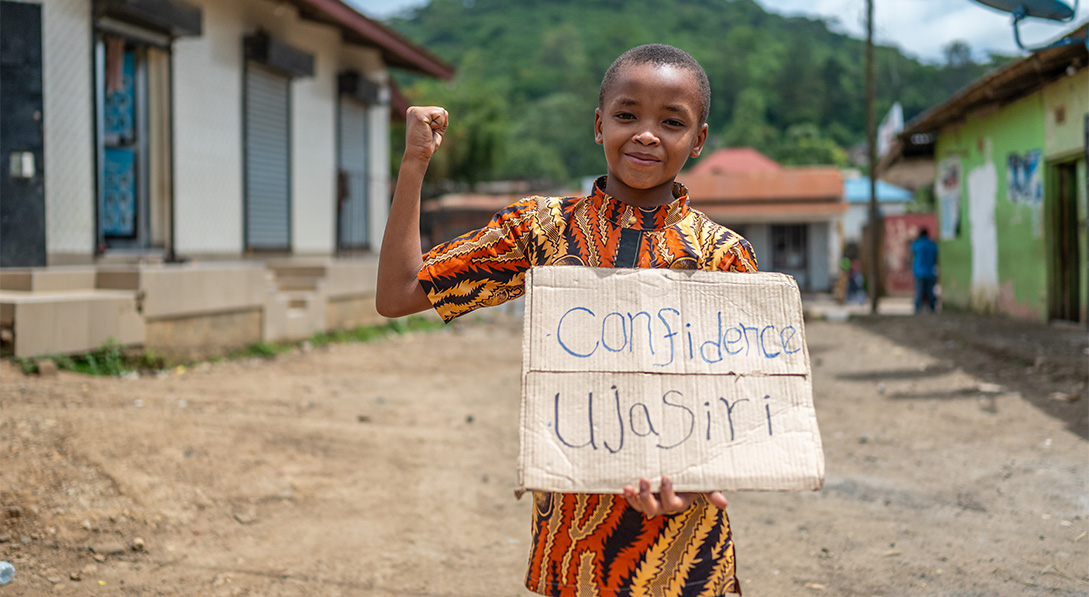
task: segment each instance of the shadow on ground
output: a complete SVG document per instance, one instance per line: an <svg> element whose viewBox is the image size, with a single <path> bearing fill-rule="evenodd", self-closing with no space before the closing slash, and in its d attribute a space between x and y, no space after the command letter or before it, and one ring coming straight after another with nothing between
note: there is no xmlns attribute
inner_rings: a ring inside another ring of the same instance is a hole
<svg viewBox="0 0 1089 597"><path fill-rule="evenodd" d="M923 371L880 372L883 379L939 375L958 367L983 381L1020 394L1043 412L1064 422L1069 430L1084 439L1089 439L1089 335L1084 327L1069 325L1050 325L1016 320L1004 317L946 311L942 313L919 316L871 316L851 317L850 322L903 346L931 355L940 363ZM896 399L951 399L977 397L979 393L954 392L923 395L897 395ZM868 379L869 373L859 373L857 377Z"/></svg>

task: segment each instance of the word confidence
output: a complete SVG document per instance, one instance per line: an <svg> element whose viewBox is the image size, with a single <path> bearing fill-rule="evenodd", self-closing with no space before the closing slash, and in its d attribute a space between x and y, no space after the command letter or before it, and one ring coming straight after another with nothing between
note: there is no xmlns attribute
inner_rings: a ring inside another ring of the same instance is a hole
<svg viewBox="0 0 1089 597"><path fill-rule="evenodd" d="M668 366L679 358L700 359L708 363L717 363L729 356L750 354L768 359L774 359L799 352L802 348L798 330L793 326L726 324L721 311L716 314L717 328L709 330L693 329L691 323L681 323L679 310L663 307L653 316L644 310L634 313L610 312L601 317L586 307L573 307L560 316L554 337L563 350L575 357L588 359L600 350L616 353L625 351L632 353L646 349L661 360L655 366Z"/></svg>
<svg viewBox="0 0 1089 597"><path fill-rule="evenodd" d="M589 392L581 415L575 415L579 410L560 405L572 399L555 394L552 420L547 423L550 430L561 444L572 449L589 448L596 450L603 448L610 453L617 453L624 448L627 434L639 438L653 437L655 447L666 450L678 447L692 439L712 440L713 430L717 437L727 433L729 442L735 441L735 418L739 416L749 420L748 427L752 427L752 415L759 417L759 428L765 428L768 436L774 435L770 396L728 399L723 397L698 401L694 404L679 391L669 390L662 395L659 404L649 404L639 401L627 404L614 384L611 389L604 412L594 410L595 399L593 392ZM585 421L576 421L571 417L583 417ZM659 413L656 418L651 412Z"/></svg>

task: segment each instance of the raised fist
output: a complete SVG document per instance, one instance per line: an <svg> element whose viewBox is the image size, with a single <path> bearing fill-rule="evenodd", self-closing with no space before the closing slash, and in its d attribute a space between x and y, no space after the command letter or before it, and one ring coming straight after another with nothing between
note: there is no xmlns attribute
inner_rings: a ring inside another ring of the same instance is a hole
<svg viewBox="0 0 1089 597"><path fill-rule="evenodd" d="M449 120L448 112L443 108L435 106L424 107L414 106L408 109L406 116L406 143L405 156L428 160L434 155L440 145L447 128Z"/></svg>

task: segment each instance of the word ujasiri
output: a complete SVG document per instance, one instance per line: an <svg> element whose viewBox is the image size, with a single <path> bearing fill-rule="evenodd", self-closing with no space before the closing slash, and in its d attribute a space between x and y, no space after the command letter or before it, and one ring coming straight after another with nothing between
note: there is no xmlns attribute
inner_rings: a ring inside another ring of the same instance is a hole
<svg viewBox="0 0 1089 597"><path fill-rule="evenodd" d="M712 434L727 434L730 442L739 439L735 431L735 421L745 420L751 433L755 419L759 418L760 434L774 435L770 395L736 398L717 397L713 399L693 400L677 390L669 390L663 393L659 405L623 399L617 386L613 384L607 397L595 399L593 391L584 396L565 397L555 393L553 415L547 426L559 442L568 448L577 449L587 448L595 450L603 448L612 454L622 450L629 435L633 438L653 438L654 447L666 450L673 449L692 440L712 440ZM586 408L571 408L575 401L586 400ZM599 406L595 413L595 402L606 402Z"/></svg>

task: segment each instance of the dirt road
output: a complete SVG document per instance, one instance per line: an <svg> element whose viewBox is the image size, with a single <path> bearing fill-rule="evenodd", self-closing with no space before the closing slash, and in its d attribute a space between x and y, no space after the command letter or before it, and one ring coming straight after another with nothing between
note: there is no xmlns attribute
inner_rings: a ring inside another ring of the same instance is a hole
<svg viewBox="0 0 1089 597"><path fill-rule="evenodd" d="M91 378L61 372L56 378L26 377L9 363L0 364L0 559L14 562L17 578L0 595L526 595L520 584L528 551L529 499L514 500L521 322L501 317L367 344L341 345L264 360L222 363L131 380ZM882 317L847 323L807 323L818 414L828 463L825 490L810 494L734 494L730 496L741 583L748 596L835 595L1084 595L1089 593L1089 428L1085 331L945 314L928 318Z"/></svg>

